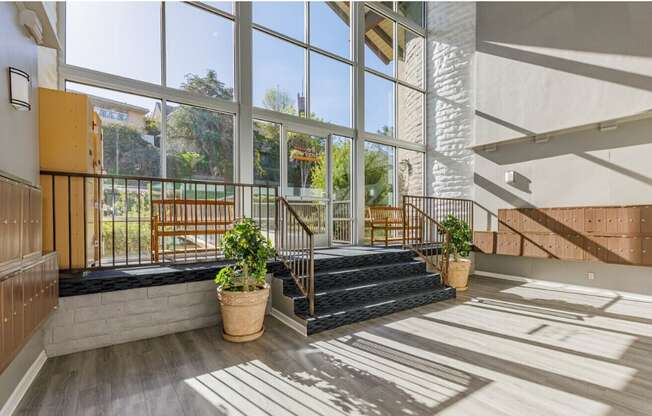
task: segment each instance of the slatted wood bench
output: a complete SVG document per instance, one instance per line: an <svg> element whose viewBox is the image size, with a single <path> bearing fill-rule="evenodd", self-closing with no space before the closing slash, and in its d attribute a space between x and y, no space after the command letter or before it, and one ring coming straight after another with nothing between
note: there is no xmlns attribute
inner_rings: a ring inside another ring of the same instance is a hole
<svg viewBox="0 0 652 416"><path fill-rule="evenodd" d="M180 199L174 200L152 200L153 214L151 220L151 236L152 260L157 263L164 254L174 254L174 250L166 250L162 240L166 237L206 236L204 247L184 247L183 252L206 252L218 249L214 247L208 247L208 235L222 235L233 228L235 217L235 203L231 201L219 200L202 200Z"/></svg>
<svg viewBox="0 0 652 416"><path fill-rule="evenodd" d="M390 242L418 242L423 240L422 231L423 227L419 222L404 218L403 209L399 207L387 206L370 206L366 208L365 228L370 231L370 243L373 246L377 240L376 232L380 232L381 236L380 241L387 247Z"/></svg>

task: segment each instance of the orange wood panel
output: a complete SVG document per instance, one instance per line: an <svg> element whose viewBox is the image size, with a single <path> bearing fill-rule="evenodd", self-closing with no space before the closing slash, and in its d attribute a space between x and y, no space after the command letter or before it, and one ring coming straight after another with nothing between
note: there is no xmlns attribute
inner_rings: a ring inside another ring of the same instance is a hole
<svg viewBox="0 0 652 416"><path fill-rule="evenodd" d="M642 257L641 262L643 265L652 266L652 237L646 236L641 239L641 245Z"/></svg>
<svg viewBox="0 0 652 416"><path fill-rule="evenodd" d="M497 242L496 253L502 255L521 256L521 236L517 234L504 232L497 234Z"/></svg>
<svg viewBox="0 0 652 416"><path fill-rule="evenodd" d="M523 256L530 257L545 258L549 257L545 247L545 242L546 234L529 233L525 233L523 240Z"/></svg>
<svg viewBox="0 0 652 416"><path fill-rule="evenodd" d="M496 232L478 231L474 231L474 245L477 251L486 254L495 254L496 250Z"/></svg>
<svg viewBox="0 0 652 416"><path fill-rule="evenodd" d="M641 207L624 207L620 209L618 228L618 232L624 234L637 234L641 232Z"/></svg>
<svg viewBox="0 0 652 416"><path fill-rule="evenodd" d="M605 212L605 218L606 222L605 227L605 232L608 234L614 234L618 233L618 227L619 220L621 213L621 209L616 207L610 207L608 208L604 208Z"/></svg>
<svg viewBox="0 0 652 416"><path fill-rule="evenodd" d="M640 207L641 232L647 234L652 234L652 205L646 205Z"/></svg>
<svg viewBox="0 0 652 416"><path fill-rule="evenodd" d="M13 309L13 298L12 279L8 278L1 282L2 290L2 312L3 350L3 356L8 358L2 361L7 362L9 357L13 354L13 321L12 317Z"/></svg>

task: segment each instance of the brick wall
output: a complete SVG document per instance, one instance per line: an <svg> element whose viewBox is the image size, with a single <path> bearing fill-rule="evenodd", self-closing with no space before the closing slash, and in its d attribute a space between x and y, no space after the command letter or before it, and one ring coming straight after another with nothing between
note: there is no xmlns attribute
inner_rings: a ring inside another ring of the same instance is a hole
<svg viewBox="0 0 652 416"><path fill-rule="evenodd" d="M59 307L47 323L45 329L45 349L49 357L178 332L214 325L220 320L215 285L211 280L204 281L126 290L61 298Z"/></svg>
<svg viewBox="0 0 652 416"><path fill-rule="evenodd" d="M427 193L434 196L472 198L473 194L473 153L464 148L472 143L474 107L473 84L473 61L475 49L476 27L476 3L428 2L427 7L428 38L426 43L427 53L427 128L428 162Z"/></svg>

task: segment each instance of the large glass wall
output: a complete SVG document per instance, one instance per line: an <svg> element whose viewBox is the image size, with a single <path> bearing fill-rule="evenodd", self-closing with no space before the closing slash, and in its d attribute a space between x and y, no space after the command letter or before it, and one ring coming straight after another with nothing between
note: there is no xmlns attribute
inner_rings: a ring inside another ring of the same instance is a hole
<svg viewBox="0 0 652 416"><path fill-rule="evenodd" d="M327 196L342 209L341 216L333 205L332 218L355 218L360 207L353 207L355 192L365 192L365 205L398 205L401 195L424 193L425 151L425 8L423 2L384 2L357 4L346 1L276 2L237 4L231 2L99 3L68 2L60 5L65 26L65 62L60 69L62 88L91 95L104 127L104 168L107 173L225 181L245 181L276 185L303 197ZM364 148L364 181L356 181L355 150ZM253 156L242 154L239 142L253 133ZM251 45L240 45L237 31L251 30ZM296 159L300 152L320 158L306 168L308 161ZM316 136L290 132L293 125L299 131L321 131L330 133ZM242 7L251 8L251 21L243 21L239 15ZM239 70L241 59L251 60L251 72ZM365 91L361 100L353 100L358 90ZM248 106L245 120L240 113L243 104ZM250 91L251 96L244 101L241 92ZM247 122L252 130L240 131Z"/></svg>
<svg viewBox="0 0 652 416"><path fill-rule="evenodd" d="M89 94L102 121L104 136L104 171L113 174L234 181L234 115L214 109L206 98L232 102L235 98L235 15L222 12L232 10L229 1L203 6L198 4L177 2L155 3L94 3L66 2L64 6L66 27L65 69L70 65L121 77L112 89L95 87L91 79L96 78L99 84L106 84L106 77L94 73L84 77L83 84L75 81L75 76L67 77L64 87L68 90ZM126 93L135 89L133 81L147 82L142 95ZM180 91L190 99L185 103L174 90ZM145 96L146 91L156 90L157 94ZM201 100L201 105L192 103Z"/></svg>

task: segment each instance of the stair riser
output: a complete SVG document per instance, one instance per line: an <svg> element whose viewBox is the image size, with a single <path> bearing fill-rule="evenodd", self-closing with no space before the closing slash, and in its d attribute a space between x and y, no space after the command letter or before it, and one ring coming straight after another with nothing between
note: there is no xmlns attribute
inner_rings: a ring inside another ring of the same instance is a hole
<svg viewBox="0 0 652 416"><path fill-rule="evenodd" d="M345 309L354 304L362 302L369 303L380 302L393 299L402 295L407 292L420 289L427 290L431 289L440 282L439 278L431 275L427 275L398 282L394 282L382 285L378 285L344 291L339 291L332 293L326 293L315 297L315 308L317 315L322 310ZM308 312L308 302L305 298L295 299L294 305L295 313L299 315L306 315Z"/></svg>
<svg viewBox="0 0 652 416"><path fill-rule="evenodd" d="M348 272L336 273L329 275L322 275L316 276L316 291L319 292L336 288L351 286L362 285L396 278L422 274L426 274L426 267L425 263L413 263L411 264L406 264L388 265L370 270L368 269L357 270ZM283 280L284 290L284 294L287 296L299 295L299 291L292 279Z"/></svg>
<svg viewBox="0 0 652 416"><path fill-rule="evenodd" d="M359 267L364 267L376 265L401 263L413 260L417 255L411 251L399 251L401 252L381 253L357 256L344 256L336 258L318 259L314 260L314 267L316 272L320 272L338 269L343 269ZM289 277L289 272L281 266L274 270L276 277L285 278Z"/></svg>
<svg viewBox="0 0 652 416"><path fill-rule="evenodd" d="M375 318L396 312L421 306L434 302L455 298L456 293L454 288L447 288L443 290L428 292L421 296L412 297L409 299L397 302L383 304L346 313L322 318L308 322L307 330L307 334L311 335L326 330L353 323Z"/></svg>

